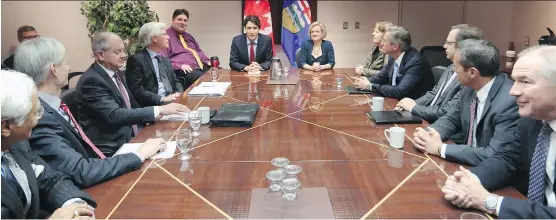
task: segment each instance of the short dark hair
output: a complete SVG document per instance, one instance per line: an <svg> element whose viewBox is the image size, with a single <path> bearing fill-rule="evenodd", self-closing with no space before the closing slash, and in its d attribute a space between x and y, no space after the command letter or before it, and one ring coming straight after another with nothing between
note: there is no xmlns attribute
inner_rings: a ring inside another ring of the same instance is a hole
<svg viewBox="0 0 556 220"><path fill-rule="evenodd" d="M173 21L177 16L181 15L185 15L189 20L189 14L188 10L184 9L177 9L173 12L172 19Z"/></svg>
<svg viewBox="0 0 556 220"><path fill-rule="evenodd" d="M411 47L412 40L411 39L411 35L407 29L405 27L397 26L391 25L393 26L389 26L386 28L386 32L390 33L390 38L392 39L387 39L391 42L389 43L398 44L400 47L402 52L409 50Z"/></svg>
<svg viewBox="0 0 556 220"><path fill-rule="evenodd" d="M249 15L245 17L243 24L244 27L246 27L247 23L250 22L254 23L260 30L261 26L261 23L259 18L257 17L259 16L253 15Z"/></svg>
<svg viewBox="0 0 556 220"><path fill-rule="evenodd" d="M458 30L455 39L456 42L462 41L468 39L481 39L483 38L483 34L482 30L476 27L472 26L468 24L457 24L459 25L452 26L451 30Z"/></svg>
<svg viewBox="0 0 556 220"><path fill-rule="evenodd" d="M21 40L22 36L24 32L36 31L37 30L33 27L28 25L24 25L24 26L19 27L17 31L17 36L18 40L22 41Z"/></svg>
<svg viewBox="0 0 556 220"><path fill-rule="evenodd" d="M498 49L490 42L485 40L479 39L468 39L456 43L456 49L460 56L460 63L466 70L472 67L477 68L481 76L486 77L492 77L497 76L500 72L500 57Z"/></svg>

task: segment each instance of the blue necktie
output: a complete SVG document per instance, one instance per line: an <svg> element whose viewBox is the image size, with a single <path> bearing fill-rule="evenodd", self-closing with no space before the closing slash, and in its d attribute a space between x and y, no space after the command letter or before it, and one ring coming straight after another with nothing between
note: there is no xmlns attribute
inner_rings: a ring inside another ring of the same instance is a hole
<svg viewBox="0 0 556 220"><path fill-rule="evenodd" d="M397 84L396 79L397 79L399 67L397 63L395 61L394 69L392 77L392 85L396 86Z"/></svg>
<svg viewBox="0 0 556 220"><path fill-rule="evenodd" d="M546 163L550 141L550 136L553 131L549 125L545 123L542 128L538 136L537 140L537 144L531 161L529 181L528 198L530 201L534 201L543 202L545 194L545 192Z"/></svg>

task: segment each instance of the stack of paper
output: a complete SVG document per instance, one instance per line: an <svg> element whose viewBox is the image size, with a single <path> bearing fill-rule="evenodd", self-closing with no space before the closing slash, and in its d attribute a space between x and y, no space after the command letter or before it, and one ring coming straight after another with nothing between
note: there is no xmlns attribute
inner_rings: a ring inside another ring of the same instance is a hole
<svg viewBox="0 0 556 220"><path fill-rule="evenodd" d="M175 152L176 148L176 142L174 141L168 141L162 151L156 154L152 157L149 159L163 159L172 158ZM118 151L114 154L114 156L122 154L131 153L137 152L140 147L143 143L129 143L122 145Z"/></svg>
<svg viewBox="0 0 556 220"><path fill-rule="evenodd" d="M163 121L188 121L188 114L186 113L182 113L184 114L179 114L165 115L159 120Z"/></svg>
<svg viewBox="0 0 556 220"><path fill-rule="evenodd" d="M223 96L227 89L231 84L231 82L202 82L201 84L195 87L189 92L188 91L188 96Z"/></svg>

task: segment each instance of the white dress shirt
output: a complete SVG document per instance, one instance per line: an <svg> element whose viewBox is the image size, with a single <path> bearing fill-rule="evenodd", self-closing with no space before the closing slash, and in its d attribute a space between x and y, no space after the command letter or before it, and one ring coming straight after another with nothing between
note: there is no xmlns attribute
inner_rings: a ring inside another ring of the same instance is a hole
<svg viewBox="0 0 556 220"><path fill-rule="evenodd" d="M119 90L118 84L114 76L115 74L115 72L114 71L109 69L105 67L99 63L99 64L106 72L110 77L118 89ZM156 119L159 115L159 106L153 106L154 112L154 116ZM130 95L128 92L128 97L130 97Z"/></svg>
<svg viewBox="0 0 556 220"><path fill-rule="evenodd" d="M481 119L482 113L485 105L485 101L496 77L494 77L476 93L478 99L477 108L476 114L473 127L473 136L472 145L469 147L477 147L476 132L477 128L476 130L477 125ZM446 144L442 144L441 149L441 157L445 159L445 153L447 145ZM464 108L468 106L463 106Z"/></svg>

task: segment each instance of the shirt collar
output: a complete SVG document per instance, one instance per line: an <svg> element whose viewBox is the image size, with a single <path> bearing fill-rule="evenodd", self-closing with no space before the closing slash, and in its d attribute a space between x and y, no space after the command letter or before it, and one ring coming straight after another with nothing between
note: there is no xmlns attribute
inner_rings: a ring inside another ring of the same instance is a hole
<svg viewBox="0 0 556 220"><path fill-rule="evenodd" d="M249 39L246 35L247 45L250 45L251 41L250 39L249 41ZM253 41L256 46L258 43L258 35L257 38Z"/></svg>
<svg viewBox="0 0 556 220"><path fill-rule="evenodd" d="M61 104L61 100L59 97L53 96L49 94L41 92L38 92L38 96L51 107L54 109L59 109Z"/></svg>
<svg viewBox="0 0 556 220"><path fill-rule="evenodd" d="M551 130L556 131L556 120L554 120L549 122L548 121L548 125L553 129Z"/></svg>
<svg viewBox="0 0 556 220"><path fill-rule="evenodd" d="M115 74L115 73L114 71L107 68L101 64L100 63L96 63L100 65L98 66L101 66L110 77L113 78Z"/></svg>
<svg viewBox="0 0 556 220"><path fill-rule="evenodd" d="M477 92L477 97L478 99L481 103L485 101L488 96L490 89L491 88L496 77L495 77L492 79L478 91Z"/></svg>
<svg viewBox="0 0 556 220"><path fill-rule="evenodd" d="M399 57L395 60L395 62L398 66L398 68L401 64L403 57L405 53L406 52L402 52Z"/></svg>
<svg viewBox="0 0 556 220"><path fill-rule="evenodd" d="M159 54L154 51L148 48L146 48L147 52L150 54L151 58L154 58Z"/></svg>

